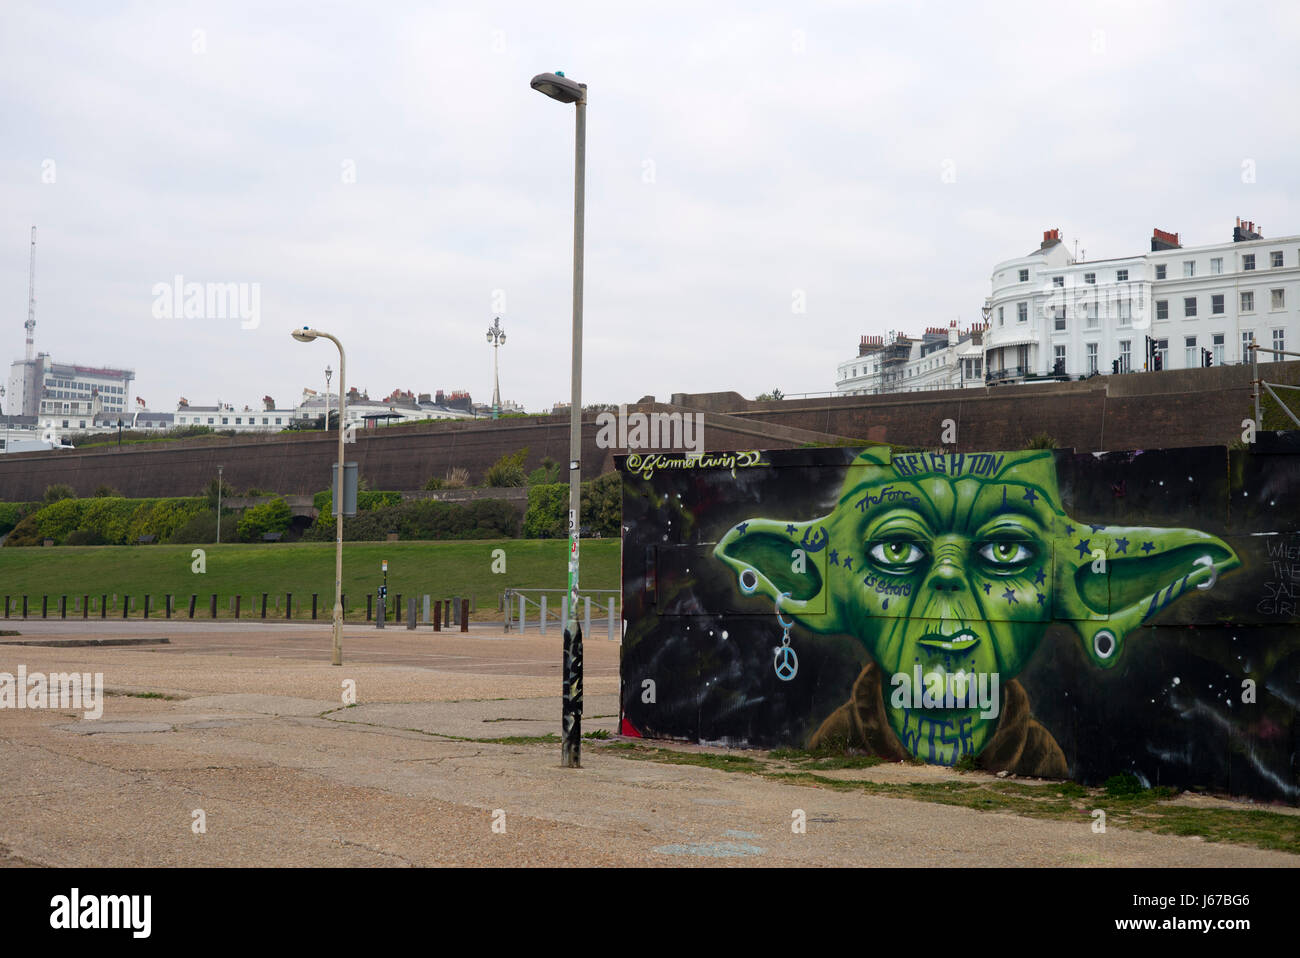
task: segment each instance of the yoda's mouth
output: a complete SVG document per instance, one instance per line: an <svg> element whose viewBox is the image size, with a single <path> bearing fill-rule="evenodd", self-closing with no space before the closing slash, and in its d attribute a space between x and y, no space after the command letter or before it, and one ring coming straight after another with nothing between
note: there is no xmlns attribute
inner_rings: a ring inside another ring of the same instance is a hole
<svg viewBox="0 0 1300 958"><path fill-rule="evenodd" d="M918 644L927 649L944 652L963 652L974 647L981 640L970 630L964 628L950 635L944 635L937 633L926 633L917 640Z"/></svg>

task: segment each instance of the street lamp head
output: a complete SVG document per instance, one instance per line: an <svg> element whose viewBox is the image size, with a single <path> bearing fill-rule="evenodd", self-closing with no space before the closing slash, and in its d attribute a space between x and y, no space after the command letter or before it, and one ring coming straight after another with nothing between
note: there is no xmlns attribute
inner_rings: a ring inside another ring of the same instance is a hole
<svg viewBox="0 0 1300 958"><path fill-rule="evenodd" d="M300 329L291 330L292 337L301 342L310 342L317 338L318 333L308 327L304 327Z"/></svg>
<svg viewBox="0 0 1300 958"><path fill-rule="evenodd" d="M586 85L578 83L568 78L562 72L538 74L530 82L530 87L550 97L563 103L575 103L586 100Z"/></svg>
<svg viewBox="0 0 1300 958"><path fill-rule="evenodd" d="M494 329L489 328L486 335L487 341L490 344L492 344L494 340Z"/></svg>
<svg viewBox="0 0 1300 958"><path fill-rule="evenodd" d="M499 334L499 343L504 345L506 341L506 334L503 332Z"/></svg>

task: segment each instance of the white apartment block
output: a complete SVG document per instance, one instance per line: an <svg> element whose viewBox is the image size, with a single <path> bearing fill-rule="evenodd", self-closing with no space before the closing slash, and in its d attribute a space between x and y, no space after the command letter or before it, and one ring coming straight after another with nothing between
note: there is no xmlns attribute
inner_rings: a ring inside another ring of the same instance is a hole
<svg viewBox="0 0 1300 958"><path fill-rule="evenodd" d="M864 395L960 388L984 385L983 368L984 358L983 327L977 324L967 330L959 331L955 321L947 327L930 327L919 338L893 332L885 336L861 336L858 355L838 364L835 388L839 395Z"/></svg>
<svg viewBox="0 0 1300 958"><path fill-rule="evenodd" d="M1069 377L1140 371L1148 367L1148 336L1164 370L1182 368L1250 362L1249 343L1258 343L1260 363L1282 358L1267 350L1295 350L1300 343L1300 235L1266 240L1252 223L1238 220L1230 242L1183 248L1177 234L1154 229L1149 252L1107 260L1075 260L1055 229L1046 231L1038 251L997 264L992 273L985 352L986 380L992 384L1051 378L1060 367Z"/></svg>
<svg viewBox="0 0 1300 958"><path fill-rule="evenodd" d="M42 353L31 359L12 362L8 382L4 392L4 414L38 417L43 428L75 429L88 427L95 416L102 413L124 414L131 404L131 383L135 376L134 371L53 362L48 354Z"/></svg>

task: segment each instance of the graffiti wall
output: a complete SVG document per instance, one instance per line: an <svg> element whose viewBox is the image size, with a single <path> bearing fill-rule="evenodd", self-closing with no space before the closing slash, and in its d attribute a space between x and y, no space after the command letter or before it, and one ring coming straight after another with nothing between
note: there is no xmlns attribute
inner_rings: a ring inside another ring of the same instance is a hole
<svg viewBox="0 0 1300 958"><path fill-rule="evenodd" d="M622 661L621 726L625 734L747 747L847 748L891 759L952 765L971 757L985 769L1095 784L1128 770L1148 784L1205 789L1300 804L1300 458L1294 434L1266 434L1250 451L1208 447L1097 454L1052 450L904 454L882 447L623 457L624 495L623 581L626 627Z"/></svg>

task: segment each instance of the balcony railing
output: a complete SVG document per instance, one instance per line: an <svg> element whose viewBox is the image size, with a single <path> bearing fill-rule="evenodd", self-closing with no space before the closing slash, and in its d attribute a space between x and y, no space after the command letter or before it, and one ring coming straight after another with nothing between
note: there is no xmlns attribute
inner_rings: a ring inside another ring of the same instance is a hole
<svg viewBox="0 0 1300 958"><path fill-rule="evenodd" d="M1026 366L1018 365L999 369L990 369L985 376L985 382L989 385L1020 380L1029 381L1068 381L1072 377L1065 373L1037 373L1032 371Z"/></svg>

